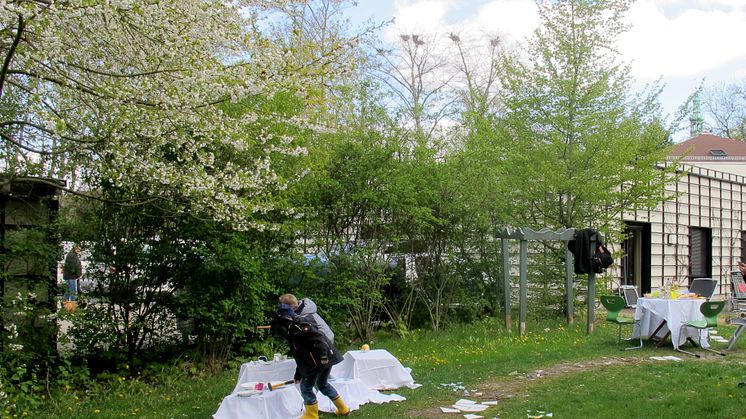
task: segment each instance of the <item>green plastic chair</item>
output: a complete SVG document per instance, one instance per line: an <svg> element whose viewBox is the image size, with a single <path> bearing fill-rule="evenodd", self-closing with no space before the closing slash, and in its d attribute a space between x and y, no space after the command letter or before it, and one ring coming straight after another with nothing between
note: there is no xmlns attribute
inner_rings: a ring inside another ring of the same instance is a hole
<svg viewBox="0 0 746 419"><path fill-rule="evenodd" d="M726 301L705 301L700 307L700 311L705 318L705 320L692 320L682 323L680 330L680 335L685 327L691 327L699 330L717 327L717 317L724 308ZM709 348L703 346L703 349L725 356L726 354L722 352ZM698 354L678 348L678 351L695 356L699 358ZM698 343L701 348L701 333L699 333Z"/></svg>
<svg viewBox="0 0 746 419"><path fill-rule="evenodd" d="M599 296L601 303L607 311L606 321L613 323L618 325L618 340L621 341L621 329L623 325L633 325L639 321L632 318L619 316L620 311L624 308L626 304L623 297L616 295L608 295L606 296ZM638 349L643 347L642 336L640 336L639 339L640 345L634 347L622 348L622 350ZM625 339L626 340L630 340L633 338Z"/></svg>

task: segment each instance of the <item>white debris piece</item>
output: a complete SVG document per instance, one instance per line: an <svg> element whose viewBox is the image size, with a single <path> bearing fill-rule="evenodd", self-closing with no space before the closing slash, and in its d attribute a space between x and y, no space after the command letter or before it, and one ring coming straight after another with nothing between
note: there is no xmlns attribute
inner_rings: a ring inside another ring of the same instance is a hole
<svg viewBox="0 0 746 419"><path fill-rule="evenodd" d="M682 359L675 356L654 356L652 357L649 358L653 360L666 361L682 361Z"/></svg>
<svg viewBox="0 0 746 419"><path fill-rule="evenodd" d="M473 403L469 404L454 404L453 407L460 410L464 412L480 412L485 410L489 408L489 407L490 406L482 404Z"/></svg>
<svg viewBox="0 0 746 419"><path fill-rule="evenodd" d="M441 383L440 386L448 388L455 392L455 391L466 390L466 388L463 384L462 382L454 382L450 383Z"/></svg>
<svg viewBox="0 0 746 419"><path fill-rule="evenodd" d="M440 407L442 413L460 413L462 412L458 409L449 407Z"/></svg>

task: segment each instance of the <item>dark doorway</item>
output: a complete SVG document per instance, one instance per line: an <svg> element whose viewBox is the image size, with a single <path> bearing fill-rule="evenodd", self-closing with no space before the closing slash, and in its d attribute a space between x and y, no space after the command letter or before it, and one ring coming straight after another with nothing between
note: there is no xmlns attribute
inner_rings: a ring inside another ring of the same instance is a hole
<svg viewBox="0 0 746 419"><path fill-rule="evenodd" d="M621 262L621 285L631 285L636 286L640 295L650 292L651 288L651 224L645 223L627 222L624 232L625 238L622 244L622 249L624 253Z"/></svg>

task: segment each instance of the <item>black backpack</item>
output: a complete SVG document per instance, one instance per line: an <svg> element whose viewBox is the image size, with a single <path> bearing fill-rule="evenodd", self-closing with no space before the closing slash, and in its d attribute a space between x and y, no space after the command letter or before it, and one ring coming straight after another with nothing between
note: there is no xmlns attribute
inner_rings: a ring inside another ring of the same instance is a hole
<svg viewBox="0 0 746 419"><path fill-rule="evenodd" d="M591 259L591 264L593 269L595 273L603 273L605 270L607 268L613 264L613 259L610 252L604 245L600 245L596 250L594 255Z"/></svg>

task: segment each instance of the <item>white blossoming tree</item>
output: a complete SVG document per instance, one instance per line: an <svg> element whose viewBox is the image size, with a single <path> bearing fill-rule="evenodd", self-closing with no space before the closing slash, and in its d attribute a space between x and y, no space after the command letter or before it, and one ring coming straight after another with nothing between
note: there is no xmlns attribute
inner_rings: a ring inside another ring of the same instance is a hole
<svg viewBox="0 0 746 419"><path fill-rule="evenodd" d="M243 229L267 227L261 215L274 208L268 193L285 187L292 174L279 175L273 162L303 153L288 133L309 128L301 122L273 114L261 114L258 107L244 106L241 112L226 112L230 104L253 97L271 97L278 89L291 90L304 84L303 75L312 72L300 68L292 57L293 51L276 46L259 29L263 12L287 7L284 1L157 0L0 0L0 153L0 172L15 176L36 176L66 179L69 192L128 205L162 201L178 211L205 217ZM114 197L101 192L109 187L121 191ZM294 126L292 130L274 130L276 125ZM325 71L333 71L334 66L324 59Z"/></svg>

